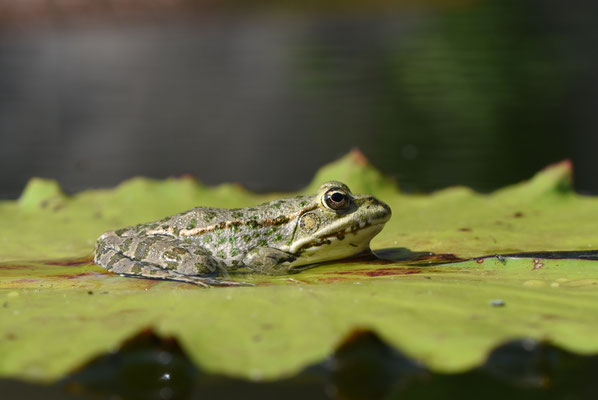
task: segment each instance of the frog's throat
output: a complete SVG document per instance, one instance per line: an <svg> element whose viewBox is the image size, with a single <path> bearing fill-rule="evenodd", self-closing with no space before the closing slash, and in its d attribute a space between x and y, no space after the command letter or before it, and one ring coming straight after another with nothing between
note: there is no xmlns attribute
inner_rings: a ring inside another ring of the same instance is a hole
<svg viewBox="0 0 598 400"><path fill-rule="evenodd" d="M310 265L350 257L369 249L370 242L373 237L383 229L383 223L378 223L373 225L371 224L351 233L344 237L341 235L333 235L326 239L315 240L311 243L307 244L297 252L297 259L289 265L293 270Z"/></svg>
<svg viewBox="0 0 598 400"><path fill-rule="evenodd" d="M363 221L358 224L347 224L347 220L343 219L339 220L323 229L314 236L301 238L293 242L289 247L288 251L294 254L304 249L313 248L318 248L333 241L342 240L343 236L348 236L347 240L363 250L365 241L365 247L369 246L370 240L381 231L388 218L382 218L369 221ZM346 246L351 247L348 243Z"/></svg>

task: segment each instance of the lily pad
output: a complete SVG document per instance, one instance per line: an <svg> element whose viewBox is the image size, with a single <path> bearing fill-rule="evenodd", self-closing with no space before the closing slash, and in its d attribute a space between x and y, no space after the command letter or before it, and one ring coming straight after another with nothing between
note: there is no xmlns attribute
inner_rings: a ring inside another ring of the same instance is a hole
<svg viewBox="0 0 598 400"><path fill-rule="evenodd" d="M0 202L0 375L53 382L97 354L105 353L143 328L152 327L161 334L176 336L196 364L206 371L255 379L284 377L326 357L345 334L358 326L375 331L388 343L437 372L457 372L480 365L494 346L507 340L522 337L548 339L570 351L589 354L598 351L595 333L598 328L598 265L596 261L567 256L550 259L541 255L503 256L508 253L592 250L598 247L598 199L575 194L571 187L571 165L565 162L548 167L528 181L486 195L458 186L427 195L402 194L396 184L371 166L361 153L353 152L338 161L322 168L304 192L312 192L323 180L343 180L355 192L368 192L387 202L393 210L393 217L371 246L379 256L335 262L289 276L238 275L232 278L256 283L255 287L202 289L192 285L174 282L120 277L93 265L90 257L95 240L103 231L156 219L197 206L241 207L259 204L282 194L256 195L235 184L207 188L188 176L160 181L134 177L113 189L89 190L68 197L53 180L31 179L19 200Z"/></svg>

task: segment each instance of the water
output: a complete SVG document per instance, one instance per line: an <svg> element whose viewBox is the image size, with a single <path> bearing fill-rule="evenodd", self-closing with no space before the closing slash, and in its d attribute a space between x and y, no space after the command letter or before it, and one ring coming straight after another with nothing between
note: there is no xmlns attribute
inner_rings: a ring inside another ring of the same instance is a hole
<svg viewBox="0 0 598 400"><path fill-rule="evenodd" d="M425 192L460 183L484 192L525 179L548 164L568 157L574 161L576 189L586 193L598 193L595 158L598 97L598 56L594 45L598 29L592 17L598 9L594 2L572 7L555 2L496 1L449 7L402 7L382 11L291 15L263 12L124 24L107 19L93 24L33 24L24 29L5 29L0 34L0 198L16 198L31 175L58 179L69 193L91 187L108 187L137 174L159 178L191 172L205 183L239 182L255 190L295 190L308 183L317 168L358 146L376 166L397 179L405 191Z"/></svg>

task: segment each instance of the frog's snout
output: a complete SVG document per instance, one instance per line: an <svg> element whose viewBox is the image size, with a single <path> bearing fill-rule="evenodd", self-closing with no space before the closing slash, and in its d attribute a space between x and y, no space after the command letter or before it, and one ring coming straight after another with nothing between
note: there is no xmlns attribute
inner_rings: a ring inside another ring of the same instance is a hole
<svg viewBox="0 0 598 400"><path fill-rule="evenodd" d="M390 207L384 202L379 200L372 196L368 196L365 200L367 204L366 208L367 208L371 215L370 219L372 223L379 224L387 222L391 218L392 212Z"/></svg>
<svg viewBox="0 0 598 400"><path fill-rule="evenodd" d="M386 217L386 221L391 218L392 212L392 211L390 207L385 203L381 201L379 201L380 204L384 210Z"/></svg>

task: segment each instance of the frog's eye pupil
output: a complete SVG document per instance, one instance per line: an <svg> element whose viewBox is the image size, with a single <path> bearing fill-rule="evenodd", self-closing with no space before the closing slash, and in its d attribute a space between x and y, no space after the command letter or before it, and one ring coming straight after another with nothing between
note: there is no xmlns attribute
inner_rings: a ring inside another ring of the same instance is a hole
<svg viewBox="0 0 598 400"><path fill-rule="evenodd" d="M332 201L339 203L343 201L345 197L344 195L338 192L334 193L331 196Z"/></svg>
<svg viewBox="0 0 598 400"><path fill-rule="evenodd" d="M330 208L334 210L341 210L347 208L349 205L349 199L346 193L336 190L331 190L325 194L324 199L325 205Z"/></svg>

